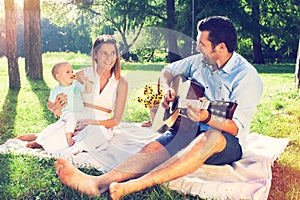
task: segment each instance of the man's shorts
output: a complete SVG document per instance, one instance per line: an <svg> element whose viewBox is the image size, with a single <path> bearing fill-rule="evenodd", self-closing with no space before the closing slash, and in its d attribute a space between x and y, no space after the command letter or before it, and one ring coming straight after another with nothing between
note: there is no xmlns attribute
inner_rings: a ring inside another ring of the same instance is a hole
<svg viewBox="0 0 300 200"><path fill-rule="evenodd" d="M178 152L182 149L189 145L192 140L193 140L202 133L205 131L199 131L199 126L198 128L194 128L194 130L189 130L188 132L176 129L171 129L163 134L158 138L155 140L164 146L171 156L175 155ZM238 160L242 157L242 150L238 138L228 133L224 132L222 132L226 140L226 145L225 149L221 152L215 154L208 159L206 160L205 164L217 165L230 164Z"/></svg>

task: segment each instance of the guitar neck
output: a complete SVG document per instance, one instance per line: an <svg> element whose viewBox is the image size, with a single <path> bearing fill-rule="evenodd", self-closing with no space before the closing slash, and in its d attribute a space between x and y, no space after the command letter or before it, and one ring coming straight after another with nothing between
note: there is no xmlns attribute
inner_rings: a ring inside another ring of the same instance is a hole
<svg viewBox="0 0 300 200"><path fill-rule="evenodd" d="M223 101L219 101L213 100L215 101L204 100L184 99L178 99L178 103L177 108L180 109L187 109L187 105L188 103L193 107L208 110L213 114L230 119L232 119L233 115L234 112L237 106L237 103L235 102Z"/></svg>
<svg viewBox="0 0 300 200"><path fill-rule="evenodd" d="M178 102L178 108L181 109L186 109L187 107L188 102L192 107L194 107L207 110L209 108L210 102L209 100L202 100L186 99L179 99Z"/></svg>

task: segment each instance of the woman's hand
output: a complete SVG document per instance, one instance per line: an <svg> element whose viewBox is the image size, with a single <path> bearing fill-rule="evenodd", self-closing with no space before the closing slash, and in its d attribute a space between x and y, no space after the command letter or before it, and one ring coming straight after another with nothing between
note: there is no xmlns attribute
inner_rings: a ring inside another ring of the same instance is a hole
<svg viewBox="0 0 300 200"><path fill-rule="evenodd" d="M99 120L85 119L86 120L81 120L77 122L77 127L76 125L75 131L78 132L80 131L88 125L100 125Z"/></svg>
<svg viewBox="0 0 300 200"><path fill-rule="evenodd" d="M50 111L54 113L55 116L60 116L61 114L61 109L66 105L67 101L67 95L66 95L62 93L58 95L57 94L56 99L54 103L49 101L47 102L47 106Z"/></svg>
<svg viewBox="0 0 300 200"><path fill-rule="evenodd" d="M53 112L55 116L56 117L60 117L60 116L62 113L60 109L55 109Z"/></svg>

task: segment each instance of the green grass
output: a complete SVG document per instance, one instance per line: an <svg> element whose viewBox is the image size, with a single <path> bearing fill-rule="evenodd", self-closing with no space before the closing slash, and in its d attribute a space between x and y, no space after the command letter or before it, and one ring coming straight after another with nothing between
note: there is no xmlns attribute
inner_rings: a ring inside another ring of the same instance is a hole
<svg viewBox="0 0 300 200"><path fill-rule="evenodd" d="M289 145L277 160L273 169L273 179L269 199L300 199L300 128L300 92L294 89L294 64L279 64L277 65L268 65L256 66L262 78L264 85L264 91L263 96L253 117L251 131L275 137L291 138ZM49 124L56 121L52 114L45 108L50 88L56 85L50 73L51 67L55 62L66 60L72 63L76 70L89 65L90 58L84 55L72 54L51 53L43 55L44 71L44 81L30 81L25 77L24 68L24 59L19 59L22 89L17 92L8 89L7 63L5 58L0 58L0 140L0 144L4 143L9 138L26 133L37 133ZM9 154L0 156L0 199L108 199L107 193L97 198L92 198L63 186L56 176L52 159L40 159L35 157ZM143 95L143 88L145 84L156 84L159 73L165 63L151 63L147 64L135 63L122 63L123 74L129 82L129 92L126 110L123 117L123 121L138 122L149 119L149 111L137 102L137 97ZM155 187L130 195L124 199L201 199L168 190L160 186ZM80 169L87 173L97 175L102 174L94 169Z"/></svg>

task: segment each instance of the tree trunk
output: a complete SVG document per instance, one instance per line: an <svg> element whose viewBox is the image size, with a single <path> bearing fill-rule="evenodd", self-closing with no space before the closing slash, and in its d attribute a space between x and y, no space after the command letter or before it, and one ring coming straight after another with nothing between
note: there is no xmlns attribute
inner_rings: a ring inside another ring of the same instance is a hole
<svg viewBox="0 0 300 200"><path fill-rule="evenodd" d="M260 21L260 15L259 0L253 0L252 11L253 29L252 39L253 45L253 63L258 64L265 64L265 63L262 51L261 41L260 28L260 24L259 19Z"/></svg>
<svg viewBox="0 0 300 200"><path fill-rule="evenodd" d="M6 40L7 52L8 66L9 84L9 88L13 90L19 90L20 88L20 77L18 65L17 45L16 30L16 24L15 9L14 0L5 0L5 11L6 31Z"/></svg>
<svg viewBox="0 0 300 200"><path fill-rule="evenodd" d="M168 51L167 62L172 62L176 61L180 59L180 57L178 54L177 38L174 30L176 22L175 21L175 4L174 0L167 0L166 5L167 3L167 26L168 30L167 34L168 42Z"/></svg>
<svg viewBox="0 0 300 200"><path fill-rule="evenodd" d="M25 59L25 64L26 76L33 80L36 79L43 79L42 53L41 48L41 33L40 10L40 0L24 0L24 31Z"/></svg>
<svg viewBox="0 0 300 200"><path fill-rule="evenodd" d="M297 89L300 89L300 39L299 37L298 49L297 58L295 68L295 85Z"/></svg>
<svg viewBox="0 0 300 200"><path fill-rule="evenodd" d="M28 66L30 65L29 62L30 52L29 35L30 31L29 26L30 21L29 20L29 13L27 9L30 5L29 4L29 0L24 0L23 8L24 18L24 48L25 64L25 68L26 76L28 76L29 68Z"/></svg>

